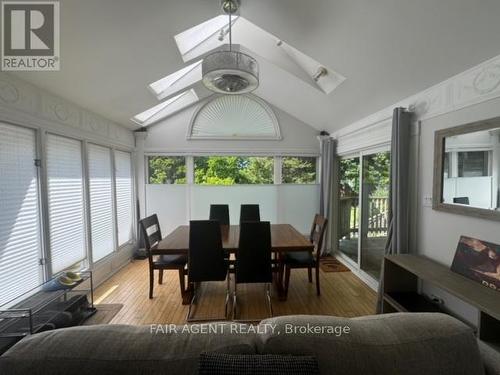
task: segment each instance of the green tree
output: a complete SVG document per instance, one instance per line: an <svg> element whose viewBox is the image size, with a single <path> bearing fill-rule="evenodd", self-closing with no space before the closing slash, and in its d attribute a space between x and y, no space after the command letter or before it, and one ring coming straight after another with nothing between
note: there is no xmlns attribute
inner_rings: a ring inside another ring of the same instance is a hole
<svg viewBox="0 0 500 375"><path fill-rule="evenodd" d="M196 157L194 161L195 173L195 184L216 185L251 184L268 184L273 182L273 166L274 162L272 157L252 157L230 156L212 156L208 157Z"/></svg>
<svg viewBox="0 0 500 375"><path fill-rule="evenodd" d="M185 157L179 156L166 157L164 156L152 156L148 158L149 170L149 184L186 184L186 166Z"/></svg>
<svg viewBox="0 0 500 375"><path fill-rule="evenodd" d="M312 184L316 182L316 157L283 157L282 162L282 180L284 183L303 184Z"/></svg>

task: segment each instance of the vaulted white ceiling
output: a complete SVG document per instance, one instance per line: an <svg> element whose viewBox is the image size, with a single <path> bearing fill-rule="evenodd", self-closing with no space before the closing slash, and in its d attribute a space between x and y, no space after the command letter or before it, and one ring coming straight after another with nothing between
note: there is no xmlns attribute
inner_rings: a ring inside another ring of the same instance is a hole
<svg viewBox="0 0 500 375"><path fill-rule="evenodd" d="M243 46L255 53L261 64L261 84L256 94L282 110L320 130L335 130L492 57L500 54L500 22L500 1L484 0L477 2L463 0L242 0L241 14L245 20L285 42L288 46L348 78L328 95L322 92L293 64L286 66L256 50L258 46ZM61 0L61 70L57 72L17 72L17 76L131 128L141 126L129 120L135 115L160 103L148 85L187 66L176 45L175 36L220 14L219 0Z"/></svg>

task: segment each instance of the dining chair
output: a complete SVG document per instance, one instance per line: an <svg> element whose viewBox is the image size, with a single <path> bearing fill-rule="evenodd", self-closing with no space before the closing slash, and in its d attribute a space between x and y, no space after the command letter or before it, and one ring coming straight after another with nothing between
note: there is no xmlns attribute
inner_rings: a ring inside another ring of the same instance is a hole
<svg viewBox="0 0 500 375"><path fill-rule="evenodd" d="M242 204L240 208L240 224L243 222L260 221L260 212L259 205L257 204Z"/></svg>
<svg viewBox="0 0 500 375"><path fill-rule="evenodd" d="M243 222L240 224L239 245L236 253L235 272L235 285L233 295L233 321L236 315L237 299L237 285L245 283L266 283L266 294L269 311L271 318L273 314L270 291L270 287L273 278L272 274L271 253L271 231L269 222L257 222Z"/></svg>
<svg viewBox="0 0 500 375"><path fill-rule="evenodd" d="M310 231L309 240L314 246L314 251L288 252L283 255L283 261L285 269L285 283L284 287L285 291L285 295L287 295L288 291L291 269L303 269L308 268L308 274L309 282L312 282L312 268L315 268L316 284L317 295L320 296L320 280L319 276L320 270L320 259L323 242L327 226L328 220L324 217L318 214L316 214Z"/></svg>
<svg viewBox="0 0 500 375"><path fill-rule="evenodd" d="M154 270L159 270L159 284L162 284L163 280L163 274L164 270L178 270L181 293L181 296L184 292L185 288L185 278L186 272L185 268L188 260L186 255L178 254L167 255L159 253L155 251L157 244L161 241L162 237L161 231L157 215L154 214L139 221L149 262L149 278L150 282L149 289L149 298L153 299L154 277Z"/></svg>
<svg viewBox="0 0 500 375"><path fill-rule="evenodd" d="M210 208L209 220L213 220L217 221L222 225L230 225L229 210L229 205L225 204L212 204L211 203Z"/></svg>
<svg viewBox="0 0 500 375"><path fill-rule="evenodd" d="M223 250L221 230L219 221L209 220L203 220L199 221L190 221L189 238L188 265L188 281L193 290L193 295L189 307L186 320L190 322L198 320L215 320L219 318L194 319L192 315L192 308L198 297L199 287L201 283L206 282L223 281L227 279L227 283L225 305L225 314L224 319L228 318L229 284L228 269L229 267L228 260L225 256Z"/></svg>

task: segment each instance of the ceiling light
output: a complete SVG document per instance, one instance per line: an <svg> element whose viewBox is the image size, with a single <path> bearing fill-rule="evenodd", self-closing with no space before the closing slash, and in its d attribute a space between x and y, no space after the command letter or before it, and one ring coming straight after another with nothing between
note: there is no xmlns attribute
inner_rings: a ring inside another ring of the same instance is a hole
<svg viewBox="0 0 500 375"><path fill-rule="evenodd" d="M252 56L236 51L232 51L232 24L231 17L238 9L240 4L239 0L222 0L221 6L223 11L228 14L229 20L229 50L221 50L210 54L203 59L202 68L203 84L210 90L218 93L231 94L240 94L252 92L259 86L259 74L258 63Z"/></svg>

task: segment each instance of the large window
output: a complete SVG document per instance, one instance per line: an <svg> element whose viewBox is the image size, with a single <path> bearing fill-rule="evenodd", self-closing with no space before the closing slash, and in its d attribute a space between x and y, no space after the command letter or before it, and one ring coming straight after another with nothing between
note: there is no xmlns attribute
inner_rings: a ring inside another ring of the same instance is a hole
<svg viewBox="0 0 500 375"><path fill-rule="evenodd" d="M84 205L84 191L82 157L82 145L80 141L49 134L47 138L46 148L47 162L47 179L49 226L52 272L55 273L69 267L86 258L85 210Z"/></svg>
<svg viewBox="0 0 500 375"><path fill-rule="evenodd" d="M316 183L316 157L282 157L282 182L289 184L312 184Z"/></svg>
<svg viewBox="0 0 500 375"><path fill-rule="evenodd" d="M113 190L111 160L111 149L104 147L88 144L88 166L89 180L91 231L93 261L97 261L114 251L113 198Z"/></svg>
<svg viewBox="0 0 500 375"><path fill-rule="evenodd" d="M117 220L118 246L121 246L132 239L133 218L133 192L132 165L131 154L127 152L115 151L115 175L116 197L116 212Z"/></svg>
<svg viewBox="0 0 500 375"><path fill-rule="evenodd" d="M255 157L233 156L209 156L205 157L194 157L194 175L196 184L211 185L257 184L273 184L274 157Z"/></svg>
<svg viewBox="0 0 500 375"><path fill-rule="evenodd" d="M42 281L42 269L40 265L41 251L39 194L37 169L35 165L36 153L36 136L35 131L21 127L0 123L0 305L5 303L36 286Z"/></svg>
<svg viewBox="0 0 500 375"><path fill-rule="evenodd" d="M98 261L133 239L134 210L132 160L131 153L91 144L86 145L87 155L83 155L85 147L83 141L54 134L39 132L23 127L0 122L0 306L37 287L55 274L76 266L84 267L90 264L86 260ZM36 146L42 141L39 154ZM41 177L46 184L40 184ZM41 227L47 235L42 235Z"/></svg>
<svg viewBox="0 0 500 375"><path fill-rule="evenodd" d="M149 175L148 180L149 184L186 184L186 159L182 156L150 156L148 159L148 165Z"/></svg>

